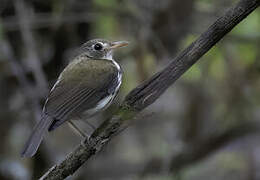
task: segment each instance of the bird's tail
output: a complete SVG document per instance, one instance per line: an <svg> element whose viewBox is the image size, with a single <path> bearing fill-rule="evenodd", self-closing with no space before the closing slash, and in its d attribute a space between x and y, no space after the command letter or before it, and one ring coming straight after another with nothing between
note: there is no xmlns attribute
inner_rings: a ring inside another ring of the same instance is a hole
<svg viewBox="0 0 260 180"><path fill-rule="evenodd" d="M24 148L21 154L23 158L24 157L32 157L36 152L39 147L44 136L48 130L48 129L52 123L54 119L45 114L43 114L41 119L39 123L34 127L33 131L30 136L26 143Z"/></svg>

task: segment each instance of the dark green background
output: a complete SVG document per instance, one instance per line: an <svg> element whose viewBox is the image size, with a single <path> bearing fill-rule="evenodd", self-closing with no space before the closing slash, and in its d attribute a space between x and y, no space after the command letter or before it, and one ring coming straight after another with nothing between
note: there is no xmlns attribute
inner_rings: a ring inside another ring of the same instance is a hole
<svg viewBox="0 0 260 180"><path fill-rule="evenodd" d="M114 57L121 65L124 71L123 83L117 101L104 113L88 121L97 126L111 113L130 90L168 64L174 56L188 45L222 14L237 1L231 0L78 0L26 0L0 0L0 157L0 179L37 179L50 167L65 157L81 140L66 124L49 134L34 158L22 159L19 154L39 115L45 97L61 71L76 53L81 44L92 38L106 38L112 40L130 40L130 46L117 52ZM212 49L165 93L158 100L139 115L133 125L117 137L98 155L93 158L69 179L120 180L221 180L255 180L260 178L260 143L259 139L260 111L260 13L259 9L250 15ZM83 123L79 122L89 134L92 130Z"/></svg>

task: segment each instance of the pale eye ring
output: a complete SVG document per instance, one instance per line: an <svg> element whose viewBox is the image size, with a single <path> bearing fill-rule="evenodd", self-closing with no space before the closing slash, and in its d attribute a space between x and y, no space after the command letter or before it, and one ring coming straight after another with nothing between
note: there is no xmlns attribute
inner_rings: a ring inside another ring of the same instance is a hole
<svg viewBox="0 0 260 180"><path fill-rule="evenodd" d="M97 43L93 46L94 50L99 51L103 49L103 45L101 43Z"/></svg>

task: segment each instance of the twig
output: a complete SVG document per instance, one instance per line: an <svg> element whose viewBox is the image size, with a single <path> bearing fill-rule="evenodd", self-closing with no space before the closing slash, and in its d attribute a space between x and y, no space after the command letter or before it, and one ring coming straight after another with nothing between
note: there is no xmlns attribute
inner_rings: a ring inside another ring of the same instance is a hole
<svg viewBox="0 0 260 180"><path fill-rule="evenodd" d="M85 22L90 22L94 21L94 20L97 15L96 13L82 13L76 12L78 13L73 13L65 14L57 21L53 16L48 13L35 13L35 17L32 19L31 20L30 25L31 29L37 29L49 27L58 24L73 24ZM17 17L11 16L13 17L7 17L3 18L2 24L6 31L14 31L18 29L19 27L19 22L17 22Z"/></svg>
<svg viewBox="0 0 260 180"><path fill-rule="evenodd" d="M209 156L213 153L224 147L226 145L238 139L244 138L245 136L249 136L254 134L259 133L259 126L256 121L252 122L242 123L229 128L221 132L211 133L213 134L197 141L190 143L186 144L171 156L173 157L168 160L162 159L156 159L156 170L153 165L154 158L152 161L148 161L144 170L141 174L141 177L144 177L148 175L155 174L168 174L170 173L174 175L178 175L182 169L188 166L192 166L195 163Z"/></svg>
<svg viewBox="0 0 260 180"><path fill-rule="evenodd" d="M38 91L42 96L46 95L48 88L47 81L41 66L40 60L37 53L36 44L34 39L32 35L32 32L30 28L30 19L31 19L30 15L32 16L33 14L28 15L28 11L31 11L31 9L27 8L23 0L15 0L14 3L17 14L17 16L19 23L22 38L25 44L25 47L27 54L28 61L31 69L35 78Z"/></svg>
<svg viewBox="0 0 260 180"><path fill-rule="evenodd" d="M178 153L172 157L170 165L170 172L174 173L174 174L178 173L181 169L204 158L208 156L233 140L252 134L259 132L259 125L256 125L258 124L253 122L251 123L242 123L236 126L226 130L223 132L212 135L212 137L208 137L199 141L196 141L195 144L189 144L181 149L180 153Z"/></svg>
<svg viewBox="0 0 260 180"><path fill-rule="evenodd" d="M161 96L169 86L170 86L202 56L230 31L260 5L260 0L240 0L235 7L231 8L221 17L215 22L194 42L174 59L167 67L133 90L129 93L121 106L118 110L112 117L108 119L92 134L90 138L81 144L60 163L54 166L40 178L43 179L63 179L74 173L78 169L91 157L97 153L113 136L128 126L129 121L139 112L151 104Z"/></svg>
<svg viewBox="0 0 260 180"><path fill-rule="evenodd" d="M0 45L0 50L2 50L2 53L8 60L9 65L11 70L13 74L17 79L19 84L26 99L30 105L31 110L33 111L34 115L36 121L40 120L41 107L40 107L38 95L36 95L35 90L35 89L32 84L27 78L25 74L26 74L21 66L15 59L14 53L8 41L4 39L2 39L2 43Z"/></svg>

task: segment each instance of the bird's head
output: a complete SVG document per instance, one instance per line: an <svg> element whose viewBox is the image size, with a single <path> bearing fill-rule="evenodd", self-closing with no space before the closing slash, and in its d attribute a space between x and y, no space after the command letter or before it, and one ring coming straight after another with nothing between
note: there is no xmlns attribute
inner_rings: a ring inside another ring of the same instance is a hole
<svg viewBox="0 0 260 180"><path fill-rule="evenodd" d="M89 57L99 59L112 59L113 50L118 48L123 47L128 45L128 42L126 41L110 41L102 39L95 39L87 41L85 44L83 44L82 48L84 52Z"/></svg>

